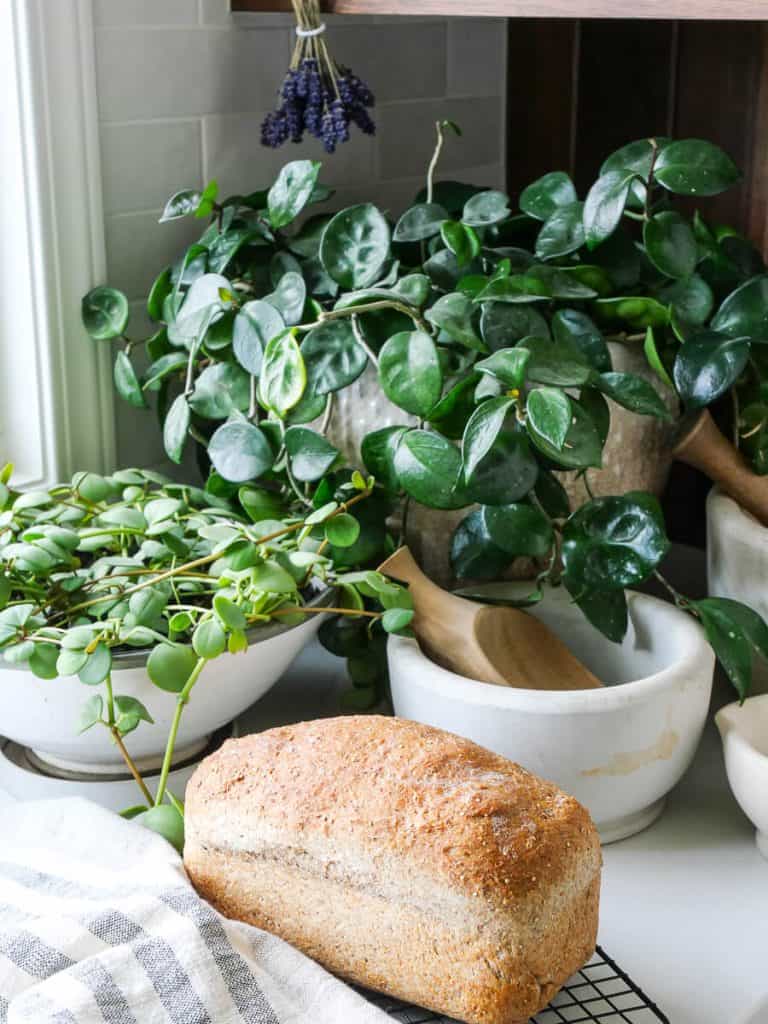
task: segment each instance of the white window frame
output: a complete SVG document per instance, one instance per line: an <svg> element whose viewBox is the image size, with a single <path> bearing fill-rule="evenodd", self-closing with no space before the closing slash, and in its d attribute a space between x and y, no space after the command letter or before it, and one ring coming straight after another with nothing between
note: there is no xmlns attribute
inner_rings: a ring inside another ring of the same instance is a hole
<svg viewBox="0 0 768 1024"><path fill-rule="evenodd" d="M106 276L95 74L94 38L91 0L0 0L0 274L0 465L7 460L16 463L15 481L26 486L50 484L81 468L104 473L114 466L115 448L110 345L91 341L80 324L80 297Z"/></svg>

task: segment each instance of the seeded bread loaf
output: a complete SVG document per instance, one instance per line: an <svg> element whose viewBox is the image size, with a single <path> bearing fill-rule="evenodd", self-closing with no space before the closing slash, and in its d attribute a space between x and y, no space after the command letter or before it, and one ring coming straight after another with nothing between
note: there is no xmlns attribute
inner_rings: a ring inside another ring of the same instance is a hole
<svg viewBox="0 0 768 1024"><path fill-rule="evenodd" d="M596 938L601 858L598 834L582 805L515 764L455 735L405 720L365 716L321 720L284 727L227 742L200 766L187 787L185 865L196 889L224 914L276 933L341 977L473 1024L522 1024L549 1002L563 982L591 956Z"/></svg>

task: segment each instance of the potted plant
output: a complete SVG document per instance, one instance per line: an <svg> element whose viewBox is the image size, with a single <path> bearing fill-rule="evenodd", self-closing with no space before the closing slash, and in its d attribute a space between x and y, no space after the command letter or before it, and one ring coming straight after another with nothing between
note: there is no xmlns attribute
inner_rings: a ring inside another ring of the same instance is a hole
<svg viewBox="0 0 768 1024"><path fill-rule="evenodd" d="M547 175L522 192L520 213L512 213L507 195L433 179L449 122L441 122L424 192L393 226L372 203L298 220L312 203L328 196L317 184L319 165L305 160L286 165L270 189L218 202L215 186L174 196L163 215L212 218L200 240L158 277L147 304L159 330L146 344L153 362L141 381L132 369L126 337L127 302L120 293L101 287L84 299L84 321L95 338L124 338L116 363L117 388L136 405L158 387L167 453L176 460L190 434L204 449L212 467L206 487L215 494L234 494L243 483L274 482L301 504L316 500L321 470L338 458L333 421L345 393L368 369L386 400L400 412L400 421L369 431L360 443L360 460L377 481L355 553L360 562L378 557L386 544L385 518L399 501L404 537L420 507L463 515L450 540L451 563L458 577L497 578L521 555L537 558L542 568L529 600L539 600L542 582L563 583L593 626L619 642L628 624L625 590L656 573L668 546L659 505L648 493L633 491L591 499L573 512L558 472L578 472L589 494L591 472L600 469L614 406L664 424L673 418L668 404L646 378L612 368L609 340L640 349L660 381L668 386L671 346L687 350L691 333L711 316L713 301L705 273L723 274L722 248L747 262L745 243L708 232L698 217L693 227L669 205L676 195L711 194L735 182L738 172L724 153L705 141L640 140L610 156L582 204L565 174ZM763 622L747 610L687 600L669 588L675 602L701 620L740 693L748 687L748 665L733 659L732 633L748 648L763 645ZM322 634L336 650L354 651L359 672L367 671L358 638L345 629L343 643L329 626ZM696 234L713 242L702 259Z"/></svg>
<svg viewBox="0 0 768 1024"><path fill-rule="evenodd" d="M140 788L144 803L132 810L170 838L178 840L180 803L166 788L173 761L201 750L211 732L236 717L269 689L318 628L323 612L342 613L383 631L406 628L412 614L408 592L373 573L347 572L360 530L358 516L370 496L372 483L355 474L326 473L323 500L297 514L281 509L278 495L254 490L240 495L241 514L231 503L194 487L174 483L148 470L123 469L108 477L82 472L51 490L14 491L7 466L0 476L0 645L5 661L0 671L3 735L35 749L43 759L68 769L115 768L124 761ZM162 767L154 796L144 779L145 766L162 757ZM378 610L364 607L377 597Z"/></svg>

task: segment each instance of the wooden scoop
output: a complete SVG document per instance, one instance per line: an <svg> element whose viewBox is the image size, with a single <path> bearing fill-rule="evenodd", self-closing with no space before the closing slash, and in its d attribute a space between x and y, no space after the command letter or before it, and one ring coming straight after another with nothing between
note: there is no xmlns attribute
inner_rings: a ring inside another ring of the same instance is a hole
<svg viewBox="0 0 768 1024"><path fill-rule="evenodd" d="M482 605L447 592L431 581L421 570L407 547L401 547L379 567L379 571L396 580L409 584L415 611L413 623L416 635L425 653L444 668L476 680L499 685L544 690L569 690L601 687L602 683L580 662L551 630L536 618L514 608Z"/></svg>
<svg viewBox="0 0 768 1024"><path fill-rule="evenodd" d="M753 472L744 458L731 442L723 436L708 411L704 410L692 422L684 418L681 430L682 435L672 452L676 458L702 471L720 486L722 490L758 519L762 525L768 526L768 476L762 476Z"/></svg>

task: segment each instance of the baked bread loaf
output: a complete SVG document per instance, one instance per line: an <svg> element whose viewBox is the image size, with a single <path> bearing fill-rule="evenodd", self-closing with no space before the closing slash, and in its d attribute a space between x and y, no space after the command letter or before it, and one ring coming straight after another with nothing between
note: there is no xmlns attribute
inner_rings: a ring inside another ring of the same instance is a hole
<svg viewBox="0 0 768 1024"><path fill-rule="evenodd" d="M187 788L185 865L196 890L224 914L274 932L343 978L473 1024L522 1024L547 1004L566 979L590 957L596 940L601 859L598 835L586 810L577 801L508 760L455 735L406 720L364 716L310 721L228 741L200 765Z"/></svg>

